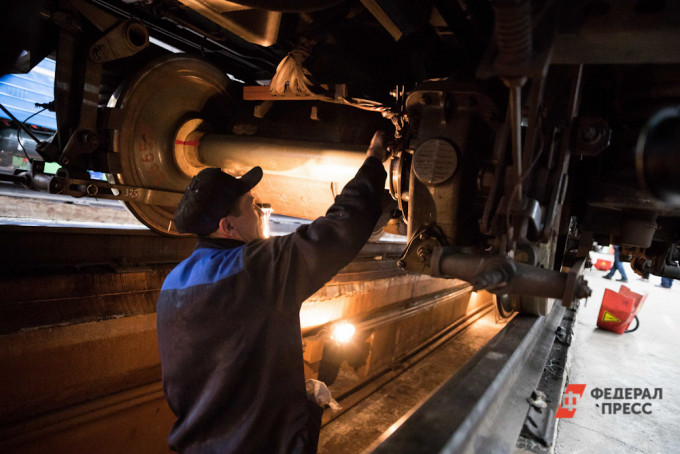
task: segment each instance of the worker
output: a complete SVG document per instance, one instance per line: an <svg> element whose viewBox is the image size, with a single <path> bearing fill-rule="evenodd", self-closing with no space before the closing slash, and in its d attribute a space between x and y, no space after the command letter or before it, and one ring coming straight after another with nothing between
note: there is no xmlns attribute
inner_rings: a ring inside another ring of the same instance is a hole
<svg viewBox="0 0 680 454"><path fill-rule="evenodd" d="M348 182L324 216L288 235L269 238L263 236L263 214L250 191L262 178L262 169L256 166L239 179L213 168L202 170L189 184L175 213L174 222L180 232L197 234L199 238L195 251L168 274L160 293L157 308L157 324L164 393L177 419L168 437L171 449L188 453L316 453L323 408L306 397L299 312L303 301L318 290L355 257L371 234L380 214L386 176L382 163L387 157L383 133L377 132L370 143L366 159L354 178Z"/></svg>
<svg viewBox="0 0 680 454"><path fill-rule="evenodd" d="M603 278L606 279L611 280L617 270L621 274L621 278L616 280L624 283L628 282L627 276L623 264L620 259L620 251L619 246L615 245L614 248L614 262L611 269Z"/></svg>

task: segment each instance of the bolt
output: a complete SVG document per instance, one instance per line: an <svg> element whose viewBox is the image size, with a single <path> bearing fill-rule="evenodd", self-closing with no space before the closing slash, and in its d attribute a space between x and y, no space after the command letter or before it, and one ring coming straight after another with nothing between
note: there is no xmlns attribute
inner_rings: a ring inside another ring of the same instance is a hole
<svg viewBox="0 0 680 454"><path fill-rule="evenodd" d="M428 248L423 246L423 247L418 248L417 253L417 255L422 262L425 263L429 261L431 254L431 250Z"/></svg>
<svg viewBox="0 0 680 454"><path fill-rule="evenodd" d="M67 157L63 157L61 160L61 161L63 165L67 165L71 162L70 161Z"/></svg>
<svg viewBox="0 0 680 454"><path fill-rule="evenodd" d="M592 126L587 126L589 127L584 128L582 132L582 136L585 141L590 142L596 142L599 136L599 132L597 128Z"/></svg>
<svg viewBox="0 0 680 454"><path fill-rule="evenodd" d="M400 259L396 263L397 267L398 267L403 270L407 269L406 268L406 263L405 261Z"/></svg>
<svg viewBox="0 0 680 454"><path fill-rule="evenodd" d="M101 53L101 47L99 46L93 46L90 50L90 57L93 61L97 62L101 62L102 58Z"/></svg>
<svg viewBox="0 0 680 454"><path fill-rule="evenodd" d="M419 236L419 239L423 241L427 240L428 238L429 240L429 236L425 233L421 233Z"/></svg>
<svg viewBox="0 0 680 454"><path fill-rule="evenodd" d="M85 146L89 148L94 148L98 147L99 143L99 138L97 134L93 131L89 130L81 130L79 137L80 142Z"/></svg>
<svg viewBox="0 0 680 454"><path fill-rule="evenodd" d="M585 280L581 277L577 283L576 296L577 299L587 298L591 296L592 292L592 291L589 287L586 280Z"/></svg>

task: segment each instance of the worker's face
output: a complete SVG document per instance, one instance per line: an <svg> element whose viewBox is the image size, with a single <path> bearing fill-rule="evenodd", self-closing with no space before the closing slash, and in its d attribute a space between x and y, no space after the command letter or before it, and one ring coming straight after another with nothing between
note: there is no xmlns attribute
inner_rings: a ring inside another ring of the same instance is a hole
<svg viewBox="0 0 680 454"><path fill-rule="evenodd" d="M261 239L265 238L264 231L264 213L256 203L257 202L251 192L248 192L239 199L240 214L237 216L230 216L230 222L235 231L234 233L243 241L248 242L257 239Z"/></svg>

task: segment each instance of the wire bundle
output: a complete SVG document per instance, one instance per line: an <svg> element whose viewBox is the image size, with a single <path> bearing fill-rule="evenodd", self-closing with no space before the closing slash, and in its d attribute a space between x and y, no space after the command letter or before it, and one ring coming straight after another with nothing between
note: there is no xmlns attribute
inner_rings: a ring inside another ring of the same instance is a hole
<svg viewBox="0 0 680 454"><path fill-rule="evenodd" d="M313 94L311 87L314 85L308 76L311 76L310 72L301 65L308 55L305 51L295 49L289 53L280 63L277 67L276 72L270 83L269 88L271 94L275 96L282 96L286 94L293 94L303 96L309 96Z"/></svg>
<svg viewBox="0 0 680 454"><path fill-rule="evenodd" d="M339 95L332 95L311 80L312 75L302 64L309 55L309 51L297 48L290 52L278 65L275 74L270 81L269 88L270 93L275 96L293 95L310 97L320 101L347 105L364 110L379 112L386 118L391 118L395 116L391 108L379 102L365 99L349 98Z"/></svg>

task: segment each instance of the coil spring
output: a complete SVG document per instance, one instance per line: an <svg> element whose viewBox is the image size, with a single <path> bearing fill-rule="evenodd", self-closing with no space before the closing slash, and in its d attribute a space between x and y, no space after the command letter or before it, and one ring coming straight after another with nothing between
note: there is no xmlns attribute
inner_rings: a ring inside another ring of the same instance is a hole
<svg viewBox="0 0 680 454"><path fill-rule="evenodd" d="M517 2L498 2L494 5L495 19L495 28L498 45L498 52L497 63L506 66L520 65L529 61L531 57L532 49L532 44L531 2L528 0Z"/></svg>

